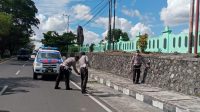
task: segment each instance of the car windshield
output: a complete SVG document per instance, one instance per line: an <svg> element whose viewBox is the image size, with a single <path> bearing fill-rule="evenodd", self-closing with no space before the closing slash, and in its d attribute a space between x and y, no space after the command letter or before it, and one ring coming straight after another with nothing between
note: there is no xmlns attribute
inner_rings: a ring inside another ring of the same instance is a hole
<svg viewBox="0 0 200 112"><path fill-rule="evenodd" d="M28 50L20 50L19 53L19 55L28 55L29 54Z"/></svg>
<svg viewBox="0 0 200 112"><path fill-rule="evenodd" d="M42 52L38 54L38 58L52 59L60 59L61 58L60 53L56 52Z"/></svg>

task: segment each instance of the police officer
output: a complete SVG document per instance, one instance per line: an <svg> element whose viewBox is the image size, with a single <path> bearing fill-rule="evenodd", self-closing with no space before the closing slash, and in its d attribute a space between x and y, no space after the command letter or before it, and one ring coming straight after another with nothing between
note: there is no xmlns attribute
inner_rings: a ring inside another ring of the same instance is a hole
<svg viewBox="0 0 200 112"><path fill-rule="evenodd" d="M81 52L81 58L79 60L80 68L81 82L81 91L84 95L86 92L86 87L88 79L88 69L89 63L88 58L85 53L86 52Z"/></svg>
<svg viewBox="0 0 200 112"><path fill-rule="evenodd" d="M60 66L60 73L57 77L56 80L55 89L60 89L59 84L59 83L64 75L65 79L66 90L70 90L73 88L70 88L69 81L70 76L71 72L71 68L70 67L72 66L75 72L79 75L81 74L77 71L76 66L76 62L78 62L79 58L79 56L74 56L76 57L70 57L65 60Z"/></svg>
<svg viewBox="0 0 200 112"><path fill-rule="evenodd" d="M133 70L133 83L138 84L139 84L140 74L141 71L140 70L142 63L146 64L145 63L145 62L143 58L140 54L139 50L137 50L136 53L137 54L133 56L131 62L131 66Z"/></svg>

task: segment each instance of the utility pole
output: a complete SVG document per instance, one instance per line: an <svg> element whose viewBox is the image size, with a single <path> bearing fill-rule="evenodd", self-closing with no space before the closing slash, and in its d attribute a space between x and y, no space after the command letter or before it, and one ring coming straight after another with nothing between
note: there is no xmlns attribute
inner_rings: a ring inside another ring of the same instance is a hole
<svg viewBox="0 0 200 112"><path fill-rule="evenodd" d="M109 34L108 39L108 50L111 50L111 40L112 36L111 29L111 4L112 0L109 0L109 29L108 27L109 31L108 29Z"/></svg>
<svg viewBox="0 0 200 112"><path fill-rule="evenodd" d="M194 45L194 56L197 57L198 57L197 50L197 48L198 44L197 46L198 40L198 33L199 25L198 27L199 23L199 0L197 0L196 3L196 14L195 27L195 32Z"/></svg>
<svg viewBox="0 0 200 112"><path fill-rule="evenodd" d="M113 50L115 50L115 33L116 35L115 28L115 22L116 10L116 0L114 0L114 14L113 27L114 34L112 35L113 37L112 42L113 40Z"/></svg>
<svg viewBox="0 0 200 112"><path fill-rule="evenodd" d="M188 53L192 53L192 44L193 32L193 28L194 14L194 0L191 0L190 9L190 18L189 31L189 36L188 49Z"/></svg>
<svg viewBox="0 0 200 112"><path fill-rule="evenodd" d="M67 33L69 33L69 19L70 15L66 15L64 14L62 15L67 17Z"/></svg>

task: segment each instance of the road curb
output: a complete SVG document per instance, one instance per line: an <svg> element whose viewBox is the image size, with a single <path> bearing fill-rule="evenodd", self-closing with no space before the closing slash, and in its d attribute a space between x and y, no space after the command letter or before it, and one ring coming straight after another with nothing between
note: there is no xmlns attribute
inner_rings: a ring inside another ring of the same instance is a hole
<svg viewBox="0 0 200 112"><path fill-rule="evenodd" d="M0 64L5 62L6 61L7 61L15 57L12 56L9 58L0 59Z"/></svg>
<svg viewBox="0 0 200 112"><path fill-rule="evenodd" d="M112 81L109 79L104 78L94 74L89 74L89 77L95 80L99 83L109 87L118 91L124 94L132 97L138 100L153 106L158 108L164 111L165 112L195 112L181 106L170 103L171 102L161 101L161 100L145 94L146 93L142 93L142 92L131 89L130 89L127 87L123 85L117 84L117 83Z"/></svg>

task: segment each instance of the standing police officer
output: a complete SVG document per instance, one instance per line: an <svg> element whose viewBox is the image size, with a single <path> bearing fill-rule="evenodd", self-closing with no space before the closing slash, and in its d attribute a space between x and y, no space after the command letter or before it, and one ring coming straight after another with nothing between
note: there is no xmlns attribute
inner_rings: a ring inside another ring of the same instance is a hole
<svg viewBox="0 0 200 112"><path fill-rule="evenodd" d="M79 56L74 56L76 57L70 57L65 60L60 66L60 75L59 73L56 79L55 89L60 89L59 84L59 83L64 75L65 79L66 90L70 90L73 88L70 88L69 82L70 82L69 80L71 72L71 68L70 67L72 66L75 72L79 75L81 74L77 71L76 67L76 63L79 59Z"/></svg>
<svg viewBox="0 0 200 112"><path fill-rule="evenodd" d="M140 54L139 50L137 50L136 53L136 55L132 57L131 64L131 66L133 70L133 83L138 84L139 84L140 74L141 71L140 70L142 63L146 64L145 63L145 62L143 58Z"/></svg>
<svg viewBox="0 0 200 112"><path fill-rule="evenodd" d="M89 63L88 58L85 54L85 52L81 52L81 58L79 60L80 68L81 82L81 91L84 95L86 92L86 87L88 79L88 67Z"/></svg>

